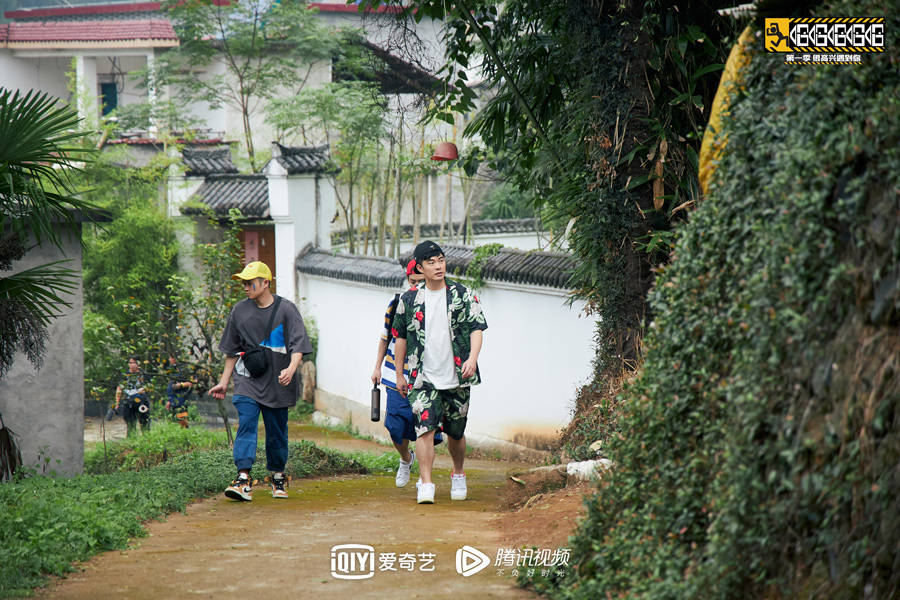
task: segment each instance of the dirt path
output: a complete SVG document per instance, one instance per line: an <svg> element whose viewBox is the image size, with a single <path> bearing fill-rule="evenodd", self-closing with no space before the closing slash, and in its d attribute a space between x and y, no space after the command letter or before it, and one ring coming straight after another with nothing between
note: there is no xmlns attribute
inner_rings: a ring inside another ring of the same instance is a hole
<svg viewBox="0 0 900 600"><path fill-rule="evenodd" d="M468 578L456 573L456 550L467 544L483 552L493 561L499 548L509 548L509 537L500 530L505 521L496 517L507 470L521 465L512 462L467 460L469 500L449 502L449 456L438 454L435 467L436 505L416 505L414 479L406 488L396 489L392 475L355 476L294 482L287 500L273 500L267 490L255 488L253 503L238 503L219 496L192 504L185 514L171 515L166 521L147 524L148 537L136 540L129 550L106 552L83 564L81 570L37 593L39 597L58 599L93 599L248 598L268 593L291 598L389 598L399 594L412 598L494 598L513 599L537 597L513 584L507 568L502 576L493 564ZM341 544L361 544L374 547L374 576L361 580L340 580L331 575L332 546ZM291 427L291 439L310 439L319 444L347 450L388 451L387 447L308 426ZM402 554L413 554L412 572L399 567ZM383 570L391 552L397 556L396 572ZM424 559L429 553L435 555L432 565Z"/></svg>

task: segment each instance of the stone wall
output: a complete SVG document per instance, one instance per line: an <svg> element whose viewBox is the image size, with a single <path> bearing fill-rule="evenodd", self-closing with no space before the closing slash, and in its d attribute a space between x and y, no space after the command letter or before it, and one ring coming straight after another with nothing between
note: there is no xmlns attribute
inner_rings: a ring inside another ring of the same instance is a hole
<svg viewBox="0 0 900 600"><path fill-rule="evenodd" d="M9 371L0 380L0 410L5 425L17 434L26 467L38 466L38 473L72 475L83 472L84 399L83 388L84 367L83 354L83 293L80 274L82 269L79 227L79 236L62 234L62 251L51 244L38 247L28 252L24 259L13 264L13 270L2 273L8 275L59 259L69 259L68 267L78 273L77 286L74 294L65 298L72 303L72 308L63 308L61 316L51 322L42 369L35 369L23 353L18 353Z"/></svg>

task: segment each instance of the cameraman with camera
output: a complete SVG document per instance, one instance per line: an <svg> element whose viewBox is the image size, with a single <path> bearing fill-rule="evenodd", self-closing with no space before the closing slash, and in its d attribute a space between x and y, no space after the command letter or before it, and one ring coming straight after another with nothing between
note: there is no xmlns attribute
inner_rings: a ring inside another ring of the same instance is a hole
<svg viewBox="0 0 900 600"><path fill-rule="evenodd" d="M124 380L116 389L116 411L118 411L121 405L127 428L127 436L131 437L135 430L136 421L140 421L141 433L150 428L150 404L146 393L144 377L140 370L138 357L130 356L128 364L129 370ZM123 392L125 396L124 404L122 404Z"/></svg>

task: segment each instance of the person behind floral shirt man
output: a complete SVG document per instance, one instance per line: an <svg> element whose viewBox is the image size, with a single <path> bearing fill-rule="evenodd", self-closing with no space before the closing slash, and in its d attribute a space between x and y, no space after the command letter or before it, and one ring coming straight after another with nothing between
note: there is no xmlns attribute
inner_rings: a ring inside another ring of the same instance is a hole
<svg viewBox="0 0 900 600"><path fill-rule="evenodd" d="M402 365L405 358L409 365L410 387L401 372L397 372L397 390L404 396L408 396L416 422L416 451L420 468L420 479L417 485L417 503L434 503L435 487L431 477L434 459L434 437L437 426L442 422L453 464L450 494L451 500L465 500L467 493L466 477L463 469L466 445L465 434L471 386L481 382L477 362L487 324L478 299L472 291L458 282L445 279L446 265L443 251L434 241L426 241L416 246L413 256L425 278L425 285L400 296L391 334L395 337L395 360Z"/></svg>
<svg viewBox="0 0 900 600"><path fill-rule="evenodd" d="M416 438L415 427L415 419L407 399L398 393L396 387L396 367L394 359L395 338L391 333L392 322L399 300L399 293L389 303L384 316L384 325L381 332L375 364L375 368L371 376L373 385L384 384L387 397L387 408L385 413L384 424L396 449L400 455L400 460L394 483L398 487L405 487L409 480L412 465L415 461L415 452L409 448L410 441L414 442ZM414 290L424 281L424 277L418 269L415 260L409 260L406 269L406 275L409 290ZM438 446L443 440L439 432L434 435L434 444ZM409 372L408 365L403 365L404 376Z"/></svg>

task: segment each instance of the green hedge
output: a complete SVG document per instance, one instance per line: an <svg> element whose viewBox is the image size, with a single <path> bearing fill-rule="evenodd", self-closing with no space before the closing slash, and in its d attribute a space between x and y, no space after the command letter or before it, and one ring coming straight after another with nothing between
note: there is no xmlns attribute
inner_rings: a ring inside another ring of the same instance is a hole
<svg viewBox="0 0 900 600"><path fill-rule="evenodd" d="M643 374L623 395L621 428L605 445L617 467L605 479L573 541L574 567L562 581L539 581L536 586L556 598L900 598L900 357L900 47L895 42L900 26L900 5L871 2L840 2L815 9L814 16L886 16L886 53L864 55L862 66L791 67L759 45L746 72L745 87L724 127L729 141L711 192L679 232L672 263L661 273L650 301L656 315L648 330Z"/></svg>
<svg viewBox="0 0 900 600"><path fill-rule="evenodd" d="M231 451L223 449L204 451L177 457L157 466L141 470L99 475L84 475L65 479L34 477L0 486L0 597L29 595L33 587L41 585L47 575L60 575L71 570L71 562L84 560L101 551L125 548L132 537L143 535L142 522L184 509L194 498L220 493L234 475ZM295 478L342 473L363 473L366 468L354 459L332 450L324 450L306 441L290 444L290 455L286 472ZM252 475L256 478L266 477L264 456L260 452Z"/></svg>

